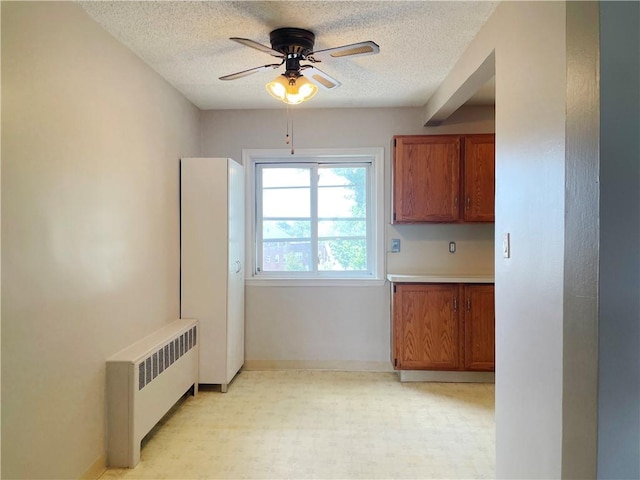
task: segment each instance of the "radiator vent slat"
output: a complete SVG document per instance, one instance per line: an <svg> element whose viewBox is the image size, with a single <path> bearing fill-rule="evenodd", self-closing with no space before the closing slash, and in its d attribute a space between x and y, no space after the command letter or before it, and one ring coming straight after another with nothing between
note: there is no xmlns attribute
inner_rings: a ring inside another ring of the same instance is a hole
<svg viewBox="0 0 640 480"><path fill-rule="evenodd" d="M138 389L141 390L158 376L168 369L172 365L183 355L196 346L197 340L197 331L195 326L177 337L171 340L138 364L139 381L138 382Z"/></svg>
<svg viewBox="0 0 640 480"><path fill-rule="evenodd" d="M157 377L158 373L158 355L156 351L152 356L152 378L154 379Z"/></svg>
<svg viewBox="0 0 640 480"><path fill-rule="evenodd" d="M139 365L139 390L141 390L145 385L145 367L143 362L142 361Z"/></svg>
<svg viewBox="0 0 640 480"><path fill-rule="evenodd" d="M145 360L146 373L145 371L146 384L150 382L152 377L151 368L151 359L150 357Z"/></svg>

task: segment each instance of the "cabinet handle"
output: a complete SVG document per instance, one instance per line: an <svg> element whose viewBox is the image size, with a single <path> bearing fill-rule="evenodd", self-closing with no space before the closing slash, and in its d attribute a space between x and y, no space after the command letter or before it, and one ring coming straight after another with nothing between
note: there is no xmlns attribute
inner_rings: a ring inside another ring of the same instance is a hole
<svg viewBox="0 0 640 480"><path fill-rule="evenodd" d="M457 297L454 297L453 302L453 307L454 311L457 311L458 309L458 301Z"/></svg>
<svg viewBox="0 0 640 480"><path fill-rule="evenodd" d="M466 200L466 209L469 209L470 207L471 200L469 195L468 197L467 195Z"/></svg>
<svg viewBox="0 0 640 480"><path fill-rule="evenodd" d="M457 208L458 204L458 196L455 196L454 199L454 206L456 206Z"/></svg>
<svg viewBox="0 0 640 480"><path fill-rule="evenodd" d="M471 300L469 299L467 299L467 311L471 311Z"/></svg>

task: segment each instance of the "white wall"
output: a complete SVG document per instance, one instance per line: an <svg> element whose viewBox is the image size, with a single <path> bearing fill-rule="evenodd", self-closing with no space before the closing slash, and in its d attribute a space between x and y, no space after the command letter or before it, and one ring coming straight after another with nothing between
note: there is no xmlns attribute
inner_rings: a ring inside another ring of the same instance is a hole
<svg viewBox="0 0 640 480"><path fill-rule="evenodd" d="M323 368L390 369L389 285L382 286L330 288L248 286L246 290L246 358L248 368L289 367L301 366ZM443 126L427 128L421 126L421 108L335 109L291 109L294 123L295 148L385 147L385 222L390 222L390 147L393 134L478 133L493 132L493 107L466 107L456 112ZM399 273L420 271L486 273L493 270L493 225L432 225L392 226L388 225L386 238L402 238L403 252L388 255L389 269ZM240 160L242 149L285 148L286 117L284 105L273 110L203 111L202 128L202 153L206 156L227 156ZM458 252L455 256L446 252L449 240L460 241Z"/></svg>
<svg viewBox="0 0 640 480"><path fill-rule="evenodd" d="M511 240L511 259L503 259L500 250L501 242L496 245L496 473L499 478L560 478L562 458L562 386L564 227L565 97L566 93L565 34L565 6L563 2L509 4L500 4L491 24L485 28L499 30L496 49L496 238L509 231Z"/></svg>
<svg viewBox="0 0 640 480"><path fill-rule="evenodd" d="M598 135L594 130L593 91L586 98L571 89L593 89L597 85L593 54L580 54L581 49L598 48L593 43L578 45L577 37L589 30L588 40L594 39L592 17L576 18L588 4L557 2L502 2L425 108L426 116L453 95L487 58L494 54L496 82L496 212L495 235L496 324L496 471L498 478L591 478L595 477L596 405L596 329L597 249L590 245L597 227L597 197L596 141L579 142L582 135ZM502 234L511 234L511 259L502 258ZM583 283L574 284L566 275L577 275ZM583 75L584 85L577 85L578 75ZM587 112L586 118L575 112Z"/></svg>
<svg viewBox="0 0 640 480"><path fill-rule="evenodd" d="M2 478L78 478L85 473L96 475L104 464L105 440L105 358L178 316L179 227L178 222L178 157L199 155L199 111L128 50L98 26L75 3L2 2L2 304Z"/></svg>

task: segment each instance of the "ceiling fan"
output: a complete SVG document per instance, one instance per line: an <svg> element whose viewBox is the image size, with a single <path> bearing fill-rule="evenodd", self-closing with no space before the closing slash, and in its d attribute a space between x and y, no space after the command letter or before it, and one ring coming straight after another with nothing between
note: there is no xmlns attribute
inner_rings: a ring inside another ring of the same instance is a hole
<svg viewBox="0 0 640 480"><path fill-rule="evenodd" d="M340 86L340 82L311 64L301 65L301 61L315 63L334 58L338 58L371 55L379 53L379 47L374 41L368 41L321 50L313 51L315 36L313 32L298 28L287 27L274 30L270 33L271 48L249 39L234 37L229 39L241 44L258 50L283 60L279 63L268 64L220 77L219 80L232 80L244 77L265 70L275 69L285 64L285 72L266 85L268 91L272 96L289 104L296 104L309 99L316 93L319 87L329 91ZM303 70L306 76L302 74Z"/></svg>

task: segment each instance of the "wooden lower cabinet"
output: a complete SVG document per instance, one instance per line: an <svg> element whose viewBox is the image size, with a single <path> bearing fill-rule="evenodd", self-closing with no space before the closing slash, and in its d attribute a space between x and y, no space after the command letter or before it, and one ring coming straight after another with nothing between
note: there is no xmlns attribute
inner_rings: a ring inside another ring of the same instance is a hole
<svg viewBox="0 0 640 480"><path fill-rule="evenodd" d="M458 313L458 305L459 289L458 285L434 284L396 284L393 303L394 345L394 366L398 369L417 369L458 370L461 364L461 354L460 320Z"/></svg>
<svg viewBox="0 0 640 480"><path fill-rule="evenodd" d="M494 370L494 328L493 285L483 284L426 284L394 283L393 288L392 311L392 351L394 368L400 370L459 370L490 371Z"/></svg>
<svg viewBox="0 0 640 480"><path fill-rule="evenodd" d="M464 322L464 369L475 371L493 371L495 367L495 319L494 296L494 285L467 285L463 286L465 300L463 314Z"/></svg>

